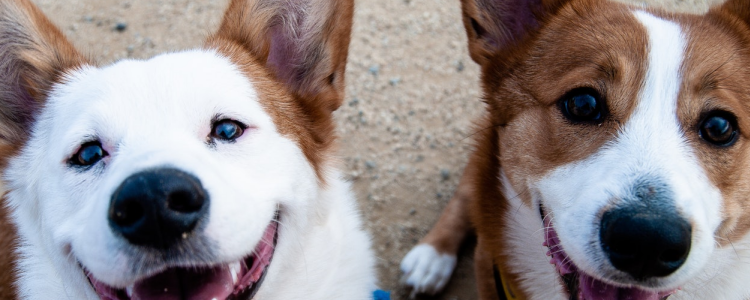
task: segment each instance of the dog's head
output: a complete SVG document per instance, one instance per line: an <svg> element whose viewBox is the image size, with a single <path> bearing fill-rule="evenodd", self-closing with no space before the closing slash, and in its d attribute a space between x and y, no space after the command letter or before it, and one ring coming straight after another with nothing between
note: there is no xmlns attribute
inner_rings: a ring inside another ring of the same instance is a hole
<svg viewBox="0 0 750 300"><path fill-rule="evenodd" d="M71 298L134 299L168 298L213 299L245 299L270 293L260 284L277 282L285 263L294 263L304 249L301 239L306 229L315 219L319 187L326 184L326 166L334 138L332 112L342 103L344 75L353 9L352 1L324 0L295 1L267 0L232 0L219 29L200 49L160 55L147 60L123 60L102 68L87 61L29 1L1 0L0 7L0 143L10 206L21 237L19 293L24 297L64 292Z"/></svg>
<svg viewBox="0 0 750 300"><path fill-rule="evenodd" d="M496 250L496 259L507 260L513 255L502 252L516 229L512 218L525 210L535 212L538 232L544 227L544 242L561 277L574 297L589 299L628 297L635 299L657 299L666 296L693 279L705 284L709 279L696 277L711 264L718 264L718 252L731 249L747 236L750 220L747 198L750 188L750 122L750 68L750 6L746 1L732 0L704 15L669 14L606 1L582 0L463 0L464 23L468 33L471 57L482 66L482 82L490 117L488 124L497 134L480 147L498 156L497 169L492 171L508 200L504 208L489 197L481 199L480 232Z"/></svg>

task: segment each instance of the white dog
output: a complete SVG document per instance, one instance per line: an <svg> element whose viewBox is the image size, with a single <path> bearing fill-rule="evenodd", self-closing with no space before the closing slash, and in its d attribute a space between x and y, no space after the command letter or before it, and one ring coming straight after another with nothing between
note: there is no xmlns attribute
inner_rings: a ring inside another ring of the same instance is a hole
<svg viewBox="0 0 750 300"><path fill-rule="evenodd" d="M0 143L8 191L7 202L19 236L16 289L22 299L369 299L375 287L374 259L348 184L342 180L332 161L335 136L331 113L340 105L344 91L344 76L354 1L340 0L232 0L219 30L199 49L161 55L145 61L125 60L101 68L85 60L29 0L0 0Z"/></svg>

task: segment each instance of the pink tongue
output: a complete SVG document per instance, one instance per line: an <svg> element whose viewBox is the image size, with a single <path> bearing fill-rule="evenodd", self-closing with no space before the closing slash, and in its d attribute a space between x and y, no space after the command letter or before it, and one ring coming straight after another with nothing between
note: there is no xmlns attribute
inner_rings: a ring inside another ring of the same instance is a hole
<svg viewBox="0 0 750 300"><path fill-rule="evenodd" d="M635 288L626 288L616 287L590 277L583 273L579 273L579 300L609 299L636 300L658 300L663 299L673 293L675 291L659 292L654 292L646 291Z"/></svg>
<svg viewBox="0 0 750 300"><path fill-rule="evenodd" d="M172 268L138 283L135 284L133 294L131 300L166 300L177 299L175 300L188 299L202 300L209 299L226 299L233 291L234 287L232 278L228 267L224 266L210 269L203 269L199 270L193 269Z"/></svg>

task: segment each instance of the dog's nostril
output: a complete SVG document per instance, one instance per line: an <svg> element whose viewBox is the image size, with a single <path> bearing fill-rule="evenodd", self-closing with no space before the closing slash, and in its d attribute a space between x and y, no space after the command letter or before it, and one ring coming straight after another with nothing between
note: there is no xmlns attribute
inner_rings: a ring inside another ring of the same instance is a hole
<svg viewBox="0 0 750 300"><path fill-rule="evenodd" d="M143 207L140 203L133 201L129 201L118 205L114 206L111 218L117 225L125 227L133 225L143 218L145 212Z"/></svg>
<svg viewBox="0 0 750 300"><path fill-rule="evenodd" d="M198 211L202 208L203 204L203 199L202 195L196 195L187 191L176 191L168 196L167 205L168 208L173 211L183 213L190 213Z"/></svg>
<svg viewBox="0 0 750 300"><path fill-rule="evenodd" d="M635 257L638 250L634 243L632 243L626 240L614 240L605 244L606 249L605 250L612 253L617 253L618 256L623 257Z"/></svg>
<svg viewBox="0 0 750 300"><path fill-rule="evenodd" d="M687 256L687 252L685 247L681 249L671 249L663 252L661 256L660 255L660 260L666 263L678 263L682 260Z"/></svg>

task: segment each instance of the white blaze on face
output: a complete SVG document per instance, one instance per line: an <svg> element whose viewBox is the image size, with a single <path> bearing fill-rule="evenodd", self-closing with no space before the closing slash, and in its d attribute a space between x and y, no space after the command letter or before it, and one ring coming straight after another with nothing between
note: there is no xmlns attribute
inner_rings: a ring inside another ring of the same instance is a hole
<svg viewBox="0 0 750 300"><path fill-rule="evenodd" d="M540 200L548 212L554 216L553 222L565 250L580 270L595 276L619 273L611 265L601 248L599 240L599 219L602 211L622 203L622 199L631 198L633 187L639 180L662 182L673 195L672 201L678 212L692 224L693 239L692 246L687 262L672 275L659 280L659 285L666 288L677 287L702 267L713 250L713 231L720 223L721 195L707 177L685 136L698 133L683 131L677 116L678 99L682 81L681 71L686 47L686 39L681 28L677 23L662 19L638 10L634 14L648 36L648 53L647 70L635 109L616 137L587 159L556 168L535 183ZM607 99L607 101L623 101L619 99Z"/></svg>

